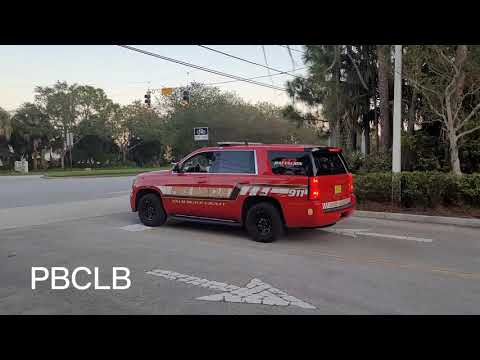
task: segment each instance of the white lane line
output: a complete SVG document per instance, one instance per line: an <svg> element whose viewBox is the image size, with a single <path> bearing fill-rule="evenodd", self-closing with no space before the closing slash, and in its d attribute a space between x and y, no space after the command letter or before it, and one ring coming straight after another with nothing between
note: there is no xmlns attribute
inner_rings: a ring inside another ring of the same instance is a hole
<svg viewBox="0 0 480 360"><path fill-rule="evenodd" d="M131 225L126 226L119 228L122 230L124 230L134 232L149 230L153 229L153 227L148 227L142 224L133 224Z"/></svg>
<svg viewBox="0 0 480 360"><path fill-rule="evenodd" d="M327 232L335 233L351 237L366 236L388 238L413 241L430 243L433 242L433 239L410 236L397 235L369 232L368 229L342 229L333 228L329 229L320 229Z"/></svg>
<svg viewBox="0 0 480 360"><path fill-rule="evenodd" d="M429 243L434 241L432 239L416 237L389 234L385 234L366 232L362 232L358 234L360 235L376 237L383 237L397 239L414 241L423 242L427 242Z"/></svg>
<svg viewBox="0 0 480 360"><path fill-rule="evenodd" d="M298 299L280 290L275 288L268 284L263 282L259 279L254 278L244 287L240 287L220 282L212 281L194 276L187 275L167 270L156 269L145 273L164 278L170 280L174 280L188 284L202 287L224 292L219 294L215 294L199 297L196 300L211 301L219 301L239 303L258 304L277 306L297 306L306 309L316 309L315 306Z"/></svg>
<svg viewBox="0 0 480 360"><path fill-rule="evenodd" d="M126 191L120 191L112 192L104 193L104 195L108 195L121 194L128 194L131 192L128 190Z"/></svg>
<svg viewBox="0 0 480 360"><path fill-rule="evenodd" d="M339 234L352 237L356 237L356 234L360 232L367 231L369 230L367 229L341 229L333 228L329 228L327 229L319 229L322 231Z"/></svg>

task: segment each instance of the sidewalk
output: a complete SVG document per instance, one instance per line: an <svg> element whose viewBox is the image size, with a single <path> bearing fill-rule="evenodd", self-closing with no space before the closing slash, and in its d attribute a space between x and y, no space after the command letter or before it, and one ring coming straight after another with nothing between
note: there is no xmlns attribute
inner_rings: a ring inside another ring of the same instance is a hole
<svg viewBox="0 0 480 360"><path fill-rule="evenodd" d="M401 221L405 221L436 224L453 225L459 226L478 227L480 228L480 219L468 218L437 216L421 215L417 215L398 213L381 212L365 211L356 210L353 215L355 217L359 217L381 219Z"/></svg>

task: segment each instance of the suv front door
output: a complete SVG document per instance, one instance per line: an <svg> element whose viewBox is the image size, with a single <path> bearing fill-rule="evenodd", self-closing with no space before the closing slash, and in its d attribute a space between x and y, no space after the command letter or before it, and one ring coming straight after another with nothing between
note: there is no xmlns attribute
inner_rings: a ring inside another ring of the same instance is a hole
<svg viewBox="0 0 480 360"><path fill-rule="evenodd" d="M212 170L215 163L215 152L202 152L191 156L181 163L178 167L177 172L173 170L168 182L162 189L162 198L164 207L168 214L173 215L184 215L204 217L208 217L208 204L205 202L209 200L209 194L208 175Z"/></svg>

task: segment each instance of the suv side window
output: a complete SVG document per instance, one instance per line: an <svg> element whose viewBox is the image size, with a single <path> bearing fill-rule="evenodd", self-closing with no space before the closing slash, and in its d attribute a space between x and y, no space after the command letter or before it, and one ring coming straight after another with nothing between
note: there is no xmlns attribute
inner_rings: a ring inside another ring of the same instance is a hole
<svg viewBox="0 0 480 360"><path fill-rule="evenodd" d="M269 151L268 156L273 174L280 175L308 176L311 176L312 170L311 156L309 152L280 151Z"/></svg>
<svg viewBox="0 0 480 360"><path fill-rule="evenodd" d="M213 169L213 173L236 173L251 174L255 174L255 164L254 151L233 151L227 150L225 151L221 151L215 152L215 156L216 160Z"/></svg>
<svg viewBox="0 0 480 360"><path fill-rule="evenodd" d="M182 172L191 173L213 173L213 167L215 163L216 159L216 153L212 152L202 152L202 153L195 155L183 163L181 168Z"/></svg>

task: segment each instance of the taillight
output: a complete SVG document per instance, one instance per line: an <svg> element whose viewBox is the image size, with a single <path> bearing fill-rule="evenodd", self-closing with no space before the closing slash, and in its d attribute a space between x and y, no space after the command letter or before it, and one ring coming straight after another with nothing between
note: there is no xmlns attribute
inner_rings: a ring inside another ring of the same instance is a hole
<svg viewBox="0 0 480 360"><path fill-rule="evenodd" d="M348 191L349 193L353 193L353 176L350 172L348 175Z"/></svg>
<svg viewBox="0 0 480 360"><path fill-rule="evenodd" d="M320 197L320 189L319 178L317 177L309 177L309 200L318 200Z"/></svg>

